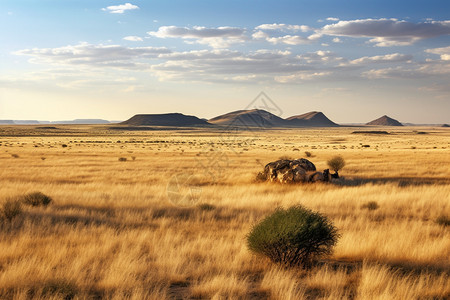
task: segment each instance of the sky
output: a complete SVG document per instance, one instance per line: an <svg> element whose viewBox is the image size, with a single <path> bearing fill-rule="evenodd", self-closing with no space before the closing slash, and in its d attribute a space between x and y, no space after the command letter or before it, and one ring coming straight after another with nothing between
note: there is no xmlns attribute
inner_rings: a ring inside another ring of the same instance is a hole
<svg viewBox="0 0 450 300"><path fill-rule="evenodd" d="M450 0L409 1L359 0L233 1L174 0L154 1L132 0L118 1L108 0L0 0L0 119L63 120L86 118L99 118L111 120L125 120L137 113L163 113L176 112L210 118L232 111L244 109L263 91L277 105L280 117L288 117L312 111L321 111L337 123L365 123L386 114L402 122L421 123L450 123Z"/></svg>

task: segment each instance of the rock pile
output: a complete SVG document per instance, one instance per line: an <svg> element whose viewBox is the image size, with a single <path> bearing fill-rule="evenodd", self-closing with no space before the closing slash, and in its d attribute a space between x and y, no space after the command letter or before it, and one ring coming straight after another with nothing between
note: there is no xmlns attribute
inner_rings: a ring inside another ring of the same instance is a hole
<svg viewBox="0 0 450 300"><path fill-rule="evenodd" d="M330 181L332 176L327 168L322 172L317 172L314 164L308 160L303 158L292 160L284 159L268 163L265 167L263 172L260 172L257 177L262 181L279 182L284 184L289 183L300 183L321 181L326 182Z"/></svg>

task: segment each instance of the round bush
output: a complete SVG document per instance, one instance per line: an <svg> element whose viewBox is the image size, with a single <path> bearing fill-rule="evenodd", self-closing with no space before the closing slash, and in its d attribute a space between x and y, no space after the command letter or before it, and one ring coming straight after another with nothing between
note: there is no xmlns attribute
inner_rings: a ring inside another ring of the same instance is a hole
<svg viewBox="0 0 450 300"><path fill-rule="evenodd" d="M329 220L318 212L314 212L301 206L295 206L286 210L279 208L272 214L253 227L247 238L248 249L257 254L266 256L275 263L290 267L297 266L307 268L318 258L332 253L332 247L336 244L339 237L337 230Z"/></svg>
<svg viewBox="0 0 450 300"><path fill-rule="evenodd" d="M52 202L52 198L40 192L34 192L21 196L21 200L24 204L34 206L46 206Z"/></svg>

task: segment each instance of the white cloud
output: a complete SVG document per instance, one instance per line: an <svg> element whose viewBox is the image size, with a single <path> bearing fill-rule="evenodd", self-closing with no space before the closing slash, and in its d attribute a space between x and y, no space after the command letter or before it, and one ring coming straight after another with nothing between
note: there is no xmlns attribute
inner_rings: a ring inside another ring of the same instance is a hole
<svg viewBox="0 0 450 300"><path fill-rule="evenodd" d="M303 25L294 25L280 24L275 23L271 24L263 24L256 27L254 28L257 30L271 30L290 31L298 31L307 32L312 30L309 26Z"/></svg>
<svg viewBox="0 0 450 300"><path fill-rule="evenodd" d="M331 75L331 72L301 72L290 75L284 76L276 76L274 80L280 83L293 83L297 82L308 81L324 77Z"/></svg>
<svg viewBox="0 0 450 300"><path fill-rule="evenodd" d="M401 67L403 66L385 68L381 69L373 69L362 73L362 75L368 78L374 79L375 78L394 79L398 78L409 79L420 79L424 78L429 79L432 77L435 77L441 80L448 81L448 77L450 74L450 63L446 61L433 61L419 64L409 67Z"/></svg>
<svg viewBox="0 0 450 300"><path fill-rule="evenodd" d="M125 11L130 10L134 10L139 9L139 7L130 3L125 3L125 4L113 6L109 6L105 8L102 8L102 10L110 13L119 14L123 14Z"/></svg>
<svg viewBox="0 0 450 300"><path fill-rule="evenodd" d="M194 40L195 43L209 45L215 48L224 48L234 43L239 43L244 41L248 38L244 35L245 29L234 27L224 27L210 28L198 26L195 26L191 28L186 27L168 26L162 26L156 31L147 32L149 35L160 38L178 38Z"/></svg>
<svg viewBox="0 0 450 300"><path fill-rule="evenodd" d="M319 51L307 53L299 55L296 56L297 59L304 61L309 64L326 63L331 63L340 62L344 60L345 59L341 57L334 53L335 52L327 51L319 50Z"/></svg>
<svg viewBox="0 0 450 300"><path fill-rule="evenodd" d="M349 64L357 65L373 63L392 63L407 62L412 60L413 56L411 55L396 53L392 54L383 55L368 57L369 56L362 57L348 62L351 63Z"/></svg>
<svg viewBox="0 0 450 300"><path fill-rule="evenodd" d="M286 36L276 37L267 37L266 40L267 41L273 44L283 44L294 45L307 44L311 42L311 40L307 38L301 36L295 35L294 36L290 35L284 35Z"/></svg>
<svg viewBox="0 0 450 300"><path fill-rule="evenodd" d="M339 18L333 17L329 17L325 19L328 21L339 21Z"/></svg>
<svg viewBox="0 0 450 300"><path fill-rule="evenodd" d="M138 42L142 41L144 40L140 37L136 36L127 36L123 38L124 40Z"/></svg>
<svg viewBox="0 0 450 300"><path fill-rule="evenodd" d="M34 63L41 63L59 65L67 65L109 67L113 67L131 69L140 69L146 67L139 62L140 59L152 59L157 58L159 54L169 53L171 52L168 48L144 47L129 48L117 45L94 45L86 43L82 43L74 46L71 45L57 48L40 48L26 49L14 52L14 54L19 55L31 56L33 58L30 61Z"/></svg>
<svg viewBox="0 0 450 300"><path fill-rule="evenodd" d="M450 46L446 47L445 47L429 49L425 50L425 52L433 54L440 55L440 59L444 61L450 61Z"/></svg>
<svg viewBox="0 0 450 300"><path fill-rule="evenodd" d="M335 43L342 43L341 38L340 40L337 36L336 38L334 38L331 40Z"/></svg>
<svg viewBox="0 0 450 300"><path fill-rule="evenodd" d="M269 38L269 35L266 33L262 31L258 31L254 33L253 32L252 37L255 39L264 39Z"/></svg>
<svg viewBox="0 0 450 300"><path fill-rule="evenodd" d="M362 37L371 38L369 42L381 47L396 46L403 46L410 45L420 40L450 34L450 21L434 21L418 23L394 19L360 19L362 20L340 21L338 23L326 25L317 32L326 35L337 36Z"/></svg>

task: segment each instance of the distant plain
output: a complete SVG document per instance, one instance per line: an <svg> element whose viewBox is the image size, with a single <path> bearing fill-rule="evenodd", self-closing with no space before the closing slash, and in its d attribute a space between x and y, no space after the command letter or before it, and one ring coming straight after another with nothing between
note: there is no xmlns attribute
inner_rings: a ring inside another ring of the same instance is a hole
<svg viewBox="0 0 450 300"><path fill-rule="evenodd" d="M122 299L431 299L450 299L450 228L435 222L440 217L450 217L450 129L434 127L317 128L225 131L214 128L139 130L124 130L103 125L53 125L49 126L0 126L0 202L25 193L41 191L55 200L48 208L25 208L24 213L10 222L0 222L0 298L81 299L91 298ZM332 256L322 260L310 271L281 269L261 257L254 256L246 248L245 238L252 226L280 206L288 207L299 203L329 217L342 235ZM286 185L256 182L255 177L265 164L283 157L308 158L321 170L327 168L325 161L335 155L342 155L347 162L340 179L328 184ZM190 186L173 186L176 178L190 178ZM390 134L351 133L368 130L386 131ZM379 208L371 210L364 207L368 202L376 202Z"/></svg>

